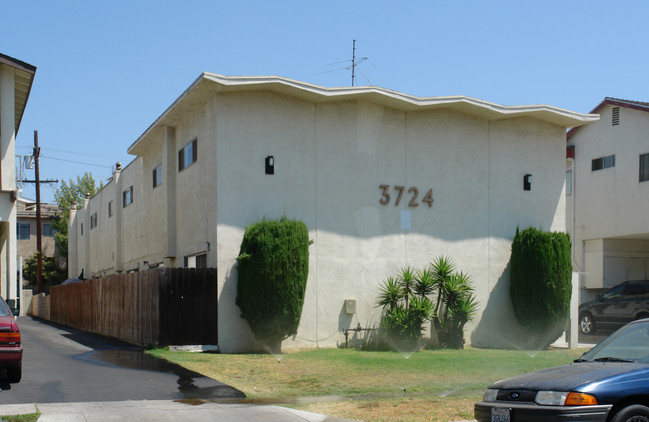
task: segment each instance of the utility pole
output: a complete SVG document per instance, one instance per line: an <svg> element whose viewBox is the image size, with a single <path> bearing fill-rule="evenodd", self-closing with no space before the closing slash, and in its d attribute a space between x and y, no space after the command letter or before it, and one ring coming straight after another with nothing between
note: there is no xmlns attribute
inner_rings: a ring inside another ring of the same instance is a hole
<svg viewBox="0 0 649 422"><path fill-rule="evenodd" d="M42 237L40 199L40 186L39 161L40 149L38 145L38 131L34 130L34 149L33 153L35 161L35 180L36 202L36 214L37 236L37 293L42 293L42 273L43 267L42 252Z"/></svg>

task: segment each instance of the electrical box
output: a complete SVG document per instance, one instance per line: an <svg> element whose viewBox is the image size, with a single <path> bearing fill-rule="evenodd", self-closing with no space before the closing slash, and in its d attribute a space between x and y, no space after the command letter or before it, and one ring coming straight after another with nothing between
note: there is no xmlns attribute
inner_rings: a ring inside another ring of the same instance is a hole
<svg viewBox="0 0 649 422"><path fill-rule="evenodd" d="M352 298L347 298L344 303L345 313L349 315L352 315L356 313L356 300Z"/></svg>

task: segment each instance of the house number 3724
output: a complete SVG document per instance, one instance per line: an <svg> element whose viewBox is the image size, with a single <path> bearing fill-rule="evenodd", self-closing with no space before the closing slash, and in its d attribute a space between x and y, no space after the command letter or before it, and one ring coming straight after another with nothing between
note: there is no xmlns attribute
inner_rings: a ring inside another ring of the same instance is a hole
<svg viewBox="0 0 649 422"><path fill-rule="evenodd" d="M388 205L392 198L389 192L393 192L396 197L395 202L395 206L399 206L405 191L410 199L408 203L408 207L418 207L419 189L415 187L411 187L407 189L403 186L393 186L391 190L391 185L380 185L379 187L382 191L380 203L384 205ZM432 207L434 201L433 196L433 189L431 188L420 201L422 203L427 203L429 207Z"/></svg>

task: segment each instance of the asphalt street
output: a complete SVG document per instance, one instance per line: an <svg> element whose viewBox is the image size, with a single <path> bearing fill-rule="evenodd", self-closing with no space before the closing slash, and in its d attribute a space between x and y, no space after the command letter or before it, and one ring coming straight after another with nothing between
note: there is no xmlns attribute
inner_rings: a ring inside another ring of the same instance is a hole
<svg viewBox="0 0 649 422"><path fill-rule="evenodd" d="M148 355L130 344L52 324L28 317L18 317L24 351L23 360L23 376L20 383L8 384L4 373L0 374L0 404L92 402L136 400L228 399L245 397L240 391L217 381Z"/></svg>

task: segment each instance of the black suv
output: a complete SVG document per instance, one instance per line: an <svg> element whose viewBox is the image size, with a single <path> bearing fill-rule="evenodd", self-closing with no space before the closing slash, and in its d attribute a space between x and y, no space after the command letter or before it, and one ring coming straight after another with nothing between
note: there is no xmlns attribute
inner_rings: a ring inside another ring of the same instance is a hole
<svg viewBox="0 0 649 422"><path fill-rule="evenodd" d="M600 328L617 328L633 320L644 318L649 318L649 280L640 280L638 281L628 281L615 286L610 289L600 296L595 300L584 303L579 306L579 323L580 329L583 334L595 334L596 330Z"/></svg>

